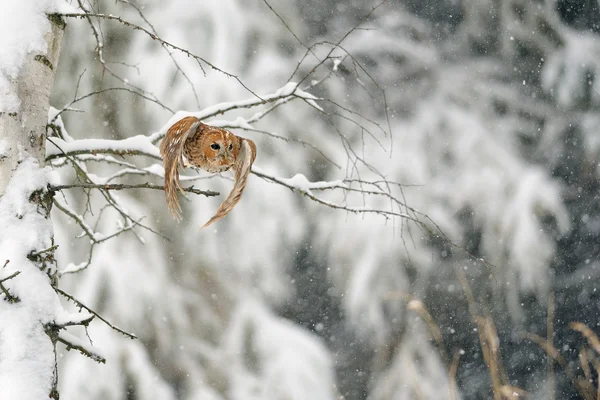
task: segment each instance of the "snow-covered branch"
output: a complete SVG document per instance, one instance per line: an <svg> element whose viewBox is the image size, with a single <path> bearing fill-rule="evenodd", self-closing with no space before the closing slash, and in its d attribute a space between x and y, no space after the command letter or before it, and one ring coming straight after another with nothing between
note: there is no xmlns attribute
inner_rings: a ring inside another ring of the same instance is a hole
<svg viewBox="0 0 600 400"><path fill-rule="evenodd" d="M363 213L365 214L372 213L381 215L387 218L395 217L404 218L420 224L424 222L406 213L398 212L391 210L380 209L367 206L353 206L332 202L321 198L312 193L312 191L332 190L339 189L343 191L355 191L360 193L377 195L394 198L399 205L401 202L388 193L377 191L371 191L352 188L342 180L326 182L310 182L303 174L297 174L291 178L281 178L265 172L257 167L253 167L252 173L261 178L288 188L293 191L299 193L320 204L332 208L347 211L351 213L359 214Z"/></svg>
<svg viewBox="0 0 600 400"><path fill-rule="evenodd" d="M106 363L106 358L101 354L100 349L93 346L87 344L78 338L72 335L67 332L60 332L57 336L57 341L64 344L66 347L67 351L74 349L79 351L83 355L88 357L97 362L102 364Z"/></svg>
<svg viewBox="0 0 600 400"><path fill-rule="evenodd" d="M157 185L146 182L147 183L133 184L86 184L86 183L66 185L59 185L51 186L51 190L57 191L67 189L81 188L84 189L98 189L114 191L137 189L143 189L164 190L164 185ZM207 196L207 197L218 196L218 192L196 189L194 186L181 188L185 192Z"/></svg>
<svg viewBox="0 0 600 400"><path fill-rule="evenodd" d="M9 302L10 303L15 303L20 302L20 299L16 296L12 295L9 291L4 285L4 281L5 282L18 276L21 272L22 271L16 271L4 278L0 279L0 289L4 295L5 296L5 300ZM6 260L6 261L2 268L6 267L7 264L8 266L9 260Z"/></svg>
<svg viewBox="0 0 600 400"><path fill-rule="evenodd" d="M141 155L156 159L161 159L158 148L154 146L147 136L138 135L122 140L94 139L84 139L67 142L59 138L48 138L48 143L46 153L46 159L50 160L61 157L72 156L83 154L102 154L125 155L133 155L131 156Z"/></svg>

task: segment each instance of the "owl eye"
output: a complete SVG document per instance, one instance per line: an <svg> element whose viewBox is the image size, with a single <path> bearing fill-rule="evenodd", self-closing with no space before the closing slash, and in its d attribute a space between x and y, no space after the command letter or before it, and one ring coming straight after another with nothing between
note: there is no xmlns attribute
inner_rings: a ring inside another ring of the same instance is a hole
<svg viewBox="0 0 600 400"><path fill-rule="evenodd" d="M233 148L233 146L231 143L229 146L229 147L230 152Z"/></svg>
<svg viewBox="0 0 600 400"><path fill-rule="evenodd" d="M211 148L215 150L219 150L220 148L219 144L215 143L214 143L210 145Z"/></svg>

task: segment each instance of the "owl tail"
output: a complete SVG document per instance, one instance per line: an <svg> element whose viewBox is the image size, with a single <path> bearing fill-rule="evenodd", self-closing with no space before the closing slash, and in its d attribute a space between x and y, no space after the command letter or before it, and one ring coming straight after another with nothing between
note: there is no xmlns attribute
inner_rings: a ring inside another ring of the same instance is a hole
<svg viewBox="0 0 600 400"><path fill-rule="evenodd" d="M241 142L240 152L233 167L235 182L233 189L228 196L223 202L215 214L207 223L203 225L201 229L203 229L225 217L234 207L240 200L243 191L246 185L248 176L251 170L251 167L256 157L256 146L251 140L247 139L239 138Z"/></svg>
<svg viewBox="0 0 600 400"><path fill-rule="evenodd" d="M178 198L177 190L183 191L179 178L179 174L178 170L179 166L184 167L183 156L184 145L188 138L196 132L202 123L200 120L194 117L185 117L170 127L160 145L160 153L163 159L163 164L165 172L165 193L167 205L172 216L177 220L181 220L181 207Z"/></svg>

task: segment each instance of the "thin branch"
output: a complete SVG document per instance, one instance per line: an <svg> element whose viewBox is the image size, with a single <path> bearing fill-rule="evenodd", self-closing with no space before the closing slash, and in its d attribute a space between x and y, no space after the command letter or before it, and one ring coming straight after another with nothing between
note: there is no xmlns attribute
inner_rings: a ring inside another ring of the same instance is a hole
<svg viewBox="0 0 600 400"><path fill-rule="evenodd" d="M300 139L287 138L283 136L272 133L268 131L257 129L244 127L230 126L225 125L220 127L227 128L236 128L251 132L260 133L275 139L282 140L289 143L297 143L305 147L308 147L318 153L326 160L333 165L339 169L341 169L341 166L335 162L316 146L310 143Z"/></svg>
<svg viewBox="0 0 600 400"><path fill-rule="evenodd" d="M58 288L54 288L56 292L60 294L77 305L78 307L83 308L95 316L103 322L112 329L118 332L131 339L137 339L136 335L129 333L117 327L109 322L105 319L99 314L92 309L87 306L80 301L76 299L71 295Z"/></svg>
<svg viewBox="0 0 600 400"><path fill-rule="evenodd" d="M19 271L17 271L7 277L2 279L0 279L0 284L4 283L4 282L14 278L17 276L22 272Z"/></svg>
<svg viewBox="0 0 600 400"><path fill-rule="evenodd" d="M162 44L162 46L168 54L176 68L183 76L187 81L189 85L193 92L197 107L200 108L200 104L198 95L195 87L192 81L178 63L172 53L166 45ZM127 0L117 0L134 8L156 36L160 36L155 28L151 23L146 17L140 8L135 4ZM202 70L205 74L203 68Z"/></svg>
<svg viewBox="0 0 600 400"><path fill-rule="evenodd" d="M252 173L264 179L281 185L293 191L300 193L318 203L331 208L343 210L356 214L366 214L371 213L383 216L387 219L391 217L398 217L407 219L419 224L423 224L423 222L410 216L410 215L387 210L364 207L354 207L333 203L319 198L312 194L310 190L306 190L288 183L283 179L260 172L253 168Z"/></svg>
<svg viewBox="0 0 600 400"><path fill-rule="evenodd" d="M28 257L32 258L37 257L45 253L52 252L58 248L59 246L60 245L55 245L48 248L35 252L29 254Z"/></svg>
<svg viewBox="0 0 600 400"><path fill-rule="evenodd" d="M356 25L347 32L342 37L322 60L314 66L306 76L299 81L299 85L306 81L310 76L319 66L323 65L326 61L330 59L335 49L338 48L345 39L362 25L378 8L384 4L388 0L383 0L372 8ZM299 63L296 69L290 77L290 79L294 76L300 66ZM307 50L307 54L310 50L311 54L312 52L311 48L316 45L314 45Z"/></svg>
<svg viewBox="0 0 600 400"><path fill-rule="evenodd" d="M58 116L62 114L65 111L72 110L72 106L76 103L92 96L99 95L106 92L115 91L125 91L133 94L158 105L171 113L176 113L172 109L157 100L146 95L143 91L141 92L127 88L121 87L112 87L108 88L96 90L75 98L70 102L63 107L54 117L51 122L54 122Z"/></svg>
<svg viewBox="0 0 600 400"><path fill-rule="evenodd" d="M157 185L146 182L141 184L96 184L80 183L68 185L62 185L50 186L50 190L55 191L78 188L91 189L114 190L141 189L145 189L164 190L164 185ZM182 189L187 192L208 197L219 196L221 193L207 190L200 190L191 186Z"/></svg>
<svg viewBox="0 0 600 400"><path fill-rule="evenodd" d="M259 96L247 86L243 82L239 77L223 70L200 56L194 54L188 50L173 44L159 37L159 36L143 27L128 21L118 16L96 13L91 13L84 10L84 13L71 13L57 14L63 17L74 18L85 18L89 20L91 17L108 20L116 21L135 30L140 30L154 40L160 43L164 46L180 52L194 59L199 63L203 63L207 65L212 69L218 71L226 76L234 79L246 90L256 97L262 100L260 96Z"/></svg>
<svg viewBox="0 0 600 400"><path fill-rule="evenodd" d="M48 141L56 147L58 151L49 150L47 154L46 161L64 157L86 154L106 154L119 155L144 156L159 160L161 159L157 148L150 143L143 143L139 140L148 141L148 137L141 135L119 140L97 139L85 139L66 142L58 138L47 138ZM130 146L126 145L128 141L132 144Z"/></svg>
<svg viewBox="0 0 600 400"><path fill-rule="evenodd" d="M91 242L87 260L77 265L69 264L63 269L58 271L59 277L64 275L77 273L82 271L88 268L91 264L95 247L98 244L92 240Z"/></svg>
<svg viewBox="0 0 600 400"><path fill-rule="evenodd" d="M307 46L307 45L303 43L299 37L297 36L286 22L274 9L269 3L267 0L263 0L263 1L267 6L275 15L282 23L288 31L289 31L299 44L300 44L305 48L309 50L311 49ZM311 52L317 59L317 56L311 51Z"/></svg>
<svg viewBox="0 0 600 400"><path fill-rule="evenodd" d="M82 320L76 321L68 321L64 323L60 324L54 323L53 326L58 329L64 329L69 326L82 326L87 327L95 317L96 316L92 315Z"/></svg>
<svg viewBox="0 0 600 400"><path fill-rule="evenodd" d="M97 232L86 223L82 217L65 205L61 204L55 198L52 203L61 211L74 220L83 230L82 236L88 236L93 244L99 244L109 240L121 234L134 229L136 225L141 225L140 223L127 215L126 219L129 223L112 233L107 235ZM118 205L114 204L110 204L123 215L124 214Z"/></svg>
<svg viewBox="0 0 600 400"><path fill-rule="evenodd" d="M84 221L82 217L78 216L75 212L71 210L65 205L63 205L54 198L53 201L54 206L64 213L73 220L82 228L84 232L90 239L94 244L99 240L96 238L96 234L90 226Z"/></svg>
<svg viewBox="0 0 600 400"><path fill-rule="evenodd" d="M71 349L78 350L81 354L86 356L99 363L106 364L106 359L97 353L92 349L88 348L81 343L73 343L73 339L68 340L64 338L64 332L62 337L60 333L56 337L56 341L63 343L66 347L67 351Z"/></svg>
<svg viewBox="0 0 600 400"><path fill-rule="evenodd" d="M91 237L95 243L99 243L126 231L138 226L162 237L169 241L167 237L140 222L143 217L138 220L131 217L119 204L112 194L106 190L100 190L101 195L104 197L108 204L114 208L122 217L127 223L123 229L101 239L95 237ZM48 138L49 141L71 162L73 166L88 184L99 184L92 180L90 176L87 172L87 168L65 153L65 147L69 146L71 151L77 151L81 149L98 146L101 148L106 145L106 141L90 140L81 141L86 144L83 146L74 142L62 142L60 146L55 142ZM121 146L126 143L130 143L132 147L149 155L160 159L157 148L149 141L148 137L139 134L138 136L129 138L119 142ZM80 217L78 222L83 228L85 224ZM121 150L128 151L127 146ZM67 213L71 216L76 215L72 211L71 214ZM63 212L66 207L62 207ZM102 184L106 185L106 181Z"/></svg>
<svg viewBox="0 0 600 400"><path fill-rule="evenodd" d="M7 277L0 280L0 291L1 289L4 294L6 299L9 303L16 303L20 302L20 299L16 296L11 295L7 288L3 285L4 282L14 278L20 274L22 272L18 271L17 271ZM8 264L9 260L7 260L4 265L5 266Z"/></svg>
<svg viewBox="0 0 600 400"><path fill-rule="evenodd" d="M104 66L105 62L103 55L103 42L100 38L100 36L90 17L84 7L81 0L77 0L79 6L86 14L78 14L82 16L81 17L86 19L91 29L97 44L97 48L96 51L98 55L100 61Z"/></svg>

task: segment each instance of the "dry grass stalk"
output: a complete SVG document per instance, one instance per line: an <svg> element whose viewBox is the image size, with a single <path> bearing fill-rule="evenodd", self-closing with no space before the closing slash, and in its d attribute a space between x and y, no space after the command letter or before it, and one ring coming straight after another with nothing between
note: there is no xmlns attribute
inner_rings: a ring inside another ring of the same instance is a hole
<svg viewBox="0 0 600 400"><path fill-rule="evenodd" d="M546 334L547 340L550 344L550 345L554 346L554 315L555 309L554 292L551 291L548 296L547 303L547 330ZM548 400L554 400L555 398L554 366L554 361L552 357L548 357L547 362L547 371L548 393Z"/></svg>
<svg viewBox="0 0 600 400"><path fill-rule="evenodd" d="M500 387L500 391L501 399L504 400L518 400L523 398L527 396L527 392L517 387L504 385L505 386Z"/></svg>
<svg viewBox="0 0 600 400"><path fill-rule="evenodd" d="M407 301L407 309L411 311L416 312L427 325L431 335L437 345L439 353L443 360L445 365L449 365L449 361L443 342L441 330L423 302L411 295L403 292L391 292L386 295L386 299L401 299ZM455 379L458 365L458 360L457 356L458 352L455 352L453 362L449 369L449 375L450 398L454 400L458 392ZM419 392L414 394L419 396Z"/></svg>
<svg viewBox="0 0 600 400"><path fill-rule="evenodd" d="M501 363L499 351L499 341L493 321L489 318L476 315L473 317L478 327L478 333L484 361L489 370L492 383L492 385L494 400L502 400L501 387L504 386L501 371Z"/></svg>
<svg viewBox="0 0 600 400"><path fill-rule="evenodd" d="M596 356L600 355L600 340L596 334L586 325L580 322L572 322L568 324L571 329L580 333L586 338L589 346L596 354L592 360L589 360L586 352L584 349L580 349L579 355L580 363L584 372L586 385L586 389L591 392L586 394L592 399L592 382L593 382L589 365L591 361L594 366L597 376L600 380L600 363L596 357ZM599 382L595 391L595 396L596 400L600 400L600 382Z"/></svg>
<svg viewBox="0 0 600 400"><path fill-rule="evenodd" d="M600 362L599 362L596 360L594 360L594 365L596 372L597 376L600 377ZM600 385L599 383L596 392L596 400L600 400Z"/></svg>
<svg viewBox="0 0 600 400"><path fill-rule="evenodd" d="M437 343L441 351L444 351L441 330L435 322L432 316L427 309L422 301L418 299L414 298L409 301L406 308L417 313L418 313L428 326L431 334L434 339Z"/></svg>
<svg viewBox="0 0 600 400"><path fill-rule="evenodd" d="M540 346L547 354L551 358L560 365L574 385L578 392L582 395L585 400L598 400L596 392L592 384L588 379L577 376L569 367L567 362L557 349L547 340L533 333L524 333L524 337Z"/></svg>
<svg viewBox="0 0 600 400"><path fill-rule="evenodd" d="M450 395L450 400L456 400L456 396L458 392L458 389L456 383L456 376L460 358L461 354L459 350L455 350L452 363L449 369L449 373Z"/></svg>
<svg viewBox="0 0 600 400"><path fill-rule="evenodd" d="M490 316L484 316L480 315L477 309L477 304L469 283L463 271L459 268L455 266L455 272L461 284L467 300L471 316L477 326L478 333L484 361L489 371L492 383L493 399L496 400L513 399L517 396L523 396L527 393L520 388L514 387L509 384L507 376L503 369L500 351L500 344L494 321Z"/></svg>
<svg viewBox="0 0 600 400"><path fill-rule="evenodd" d="M579 358L584 374L586 380L591 381L592 377L591 376L591 370L589 366L590 361L588 359L586 353L586 349L582 347L579 351Z"/></svg>
<svg viewBox="0 0 600 400"><path fill-rule="evenodd" d="M579 322L571 322L568 327L582 334L587 340L590 347L600 356L600 340L597 336L588 326L583 323Z"/></svg>
<svg viewBox="0 0 600 400"><path fill-rule="evenodd" d="M428 327L431 335L438 347L438 349L445 363L448 364L449 362L443 343L441 331L439 327L435 322L433 318L422 301L409 294L401 292L393 292L386 295L386 299L401 299L407 301L407 309L416 312L424 320Z"/></svg>

